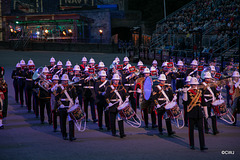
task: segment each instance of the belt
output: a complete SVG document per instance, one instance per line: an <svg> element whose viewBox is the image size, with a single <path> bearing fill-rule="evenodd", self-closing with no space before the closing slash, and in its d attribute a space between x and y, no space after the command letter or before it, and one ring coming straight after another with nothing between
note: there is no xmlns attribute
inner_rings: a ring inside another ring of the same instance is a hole
<svg viewBox="0 0 240 160"><path fill-rule="evenodd" d="M166 100L166 98L158 98L159 101Z"/></svg>
<svg viewBox="0 0 240 160"><path fill-rule="evenodd" d="M85 86L82 88L87 88L92 89L95 87L93 86Z"/></svg>
<svg viewBox="0 0 240 160"><path fill-rule="evenodd" d="M184 78L176 78L176 80L184 80Z"/></svg>
<svg viewBox="0 0 240 160"><path fill-rule="evenodd" d="M21 79L22 78L26 78L24 77L20 77L20 76L17 78Z"/></svg>
<svg viewBox="0 0 240 160"><path fill-rule="evenodd" d="M74 84L74 86L82 86L82 84Z"/></svg>
<svg viewBox="0 0 240 160"><path fill-rule="evenodd" d="M134 86L134 84L124 84L124 86Z"/></svg>
<svg viewBox="0 0 240 160"><path fill-rule="evenodd" d="M61 101L69 101L69 99L61 99Z"/></svg>
<svg viewBox="0 0 240 160"><path fill-rule="evenodd" d="M205 97L212 97L212 95L210 94L204 94Z"/></svg>
<svg viewBox="0 0 240 160"><path fill-rule="evenodd" d="M28 79L26 78L27 81L32 81L32 79Z"/></svg>
<svg viewBox="0 0 240 160"><path fill-rule="evenodd" d="M60 105L59 108L69 108L69 106Z"/></svg>
<svg viewBox="0 0 240 160"><path fill-rule="evenodd" d="M120 99L110 99L110 101L115 102L119 100Z"/></svg>

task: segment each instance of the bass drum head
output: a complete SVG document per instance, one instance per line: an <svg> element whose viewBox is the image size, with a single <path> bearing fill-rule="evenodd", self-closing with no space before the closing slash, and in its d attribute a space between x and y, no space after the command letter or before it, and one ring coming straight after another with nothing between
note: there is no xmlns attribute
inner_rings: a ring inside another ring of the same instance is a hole
<svg viewBox="0 0 240 160"><path fill-rule="evenodd" d="M151 95L152 87L152 81L150 77L147 77L144 82L143 88L143 92L144 98L145 100L149 100Z"/></svg>

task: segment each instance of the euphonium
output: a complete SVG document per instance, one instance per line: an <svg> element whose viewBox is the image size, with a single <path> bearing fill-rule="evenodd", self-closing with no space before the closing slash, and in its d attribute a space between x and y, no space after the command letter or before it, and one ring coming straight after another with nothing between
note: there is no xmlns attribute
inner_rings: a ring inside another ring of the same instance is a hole
<svg viewBox="0 0 240 160"><path fill-rule="evenodd" d="M44 79L40 79L38 82L39 87L40 87L46 91L47 92L48 92L50 85L51 81L50 83L49 81Z"/></svg>

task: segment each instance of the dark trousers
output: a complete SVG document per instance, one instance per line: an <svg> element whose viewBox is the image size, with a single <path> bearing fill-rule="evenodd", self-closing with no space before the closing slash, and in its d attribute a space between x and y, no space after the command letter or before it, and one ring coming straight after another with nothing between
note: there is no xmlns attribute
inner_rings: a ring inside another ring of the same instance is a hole
<svg viewBox="0 0 240 160"><path fill-rule="evenodd" d="M163 132L162 125L162 119L165 112L165 110L163 109L159 109L158 112L157 116L158 114L158 126L159 132ZM172 119L169 118L165 119L166 125L166 126L168 134L171 134L172 132L171 120Z"/></svg>
<svg viewBox="0 0 240 160"><path fill-rule="evenodd" d="M39 101L38 94L35 92L33 92L33 109L37 118L38 118L39 114Z"/></svg>
<svg viewBox="0 0 240 160"><path fill-rule="evenodd" d="M52 110L52 114L53 128L55 130L57 130L57 121L58 111L54 110Z"/></svg>
<svg viewBox="0 0 240 160"><path fill-rule="evenodd" d="M98 124L99 128L102 128L103 114L104 111L106 107L106 103L97 103L98 118ZM109 110L105 111L105 124L108 130L109 128L110 130L109 121L109 111L107 111Z"/></svg>
<svg viewBox="0 0 240 160"><path fill-rule="evenodd" d="M143 109L144 120L146 128L148 125L148 108L144 108L146 109ZM156 125L156 116L155 111L151 110L151 114L152 126Z"/></svg>
<svg viewBox="0 0 240 160"><path fill-rule="evenodd" d="M31 108L32 102L31 104L32 100L31 102L32 94L32 89L26 89L26 100L28 111L31 111L32 106Z"/></svg>
<svg viewBox="0 0 240 160"><path fill-rule="evenodd" d="M212 116L211 115L211 106L209 107L210 106L207 107L208 111L208 115L211 116L212 124L213 133L215 134L217 131L217 126L216 115ZM208 122L206 118L204 118L204 122L205 130L207 133L209 130L208 126Z"/></svg>
<svg viewBox="0 0 240 160"><path fill-rule="evenodd" d="M129 102L130 100L131 106L136 113L136 100L133 93L130 93Z"/></svg>
<svg viewBox="0 0 240 160"><path fill-rule="evenodd" d="M80 107L82 110L82 94L79 94L78 97Z"/></svg>
<svg viewBox="0 0 240 160"><path fill-rule="evenodd" d="M93 98L88 98L84 99L84 111L86 114L86 118L88 121L88 103L90 102L91 111L92 117L93 122L95 120L96 120L95 106L95 102Z"/></svg>
<svg viewBox="0 0 240 160"><path fill-rule="evenodd" d="M194 146L194 125L197 124L198 128L199 137L200 147L204 147L205 145L204 137L203 128L203 119L201 118L189 118L188 120L189 136L189 140L190 146Z"/></svg>
<svg viewBox="0 0 240 160"><path fill-rule="evenodd" d="M17 84L16 80L14 80L13 83L15 94L15 100L17 104L19 101L19 93L18 82Z"/></svg>
<svg viewBox="0 0 240 160"><path fill-rule="evenodd" d="M67 112L67 108L61 108L59 109L60 119L60 124L61 132L63 137L67 137L66 124L68 114ZM69 120L69 137L70 139L74 137L74 123L72 119L70 122Z"/></svg>
<svg viewBox="0 0 240 160"><path fill-rule="evenodd" d="M184 114L184 118L185 126L188 124L187 111L187 102L185 101L183 101Z"/></svg>
<svg viewBox="0 0 240 160"><path fill-rule="evenodd" d="M52 122L51 114L50 99L40 99L40 118L41 122L45 122L44 121L45 116L44 118L44 111L46 105L47 114L48 116L48 121L50 125Z"/></svg>
<svg viewBox="0 0 240 160"><path fill-rule="evenodd" d="M227 107L229 108L231 106L230 103L231 95L229 93L230 88L227 84L226 87L227 98L226 96L227 100Z"/></svg>
<svg viewBox="0 0 240 160"><path fill-rule="evenodd" d="M18 85L20 97L20 103L22 107L24 104L24 100L23 96L24 92L24 86L20 84L21 85Z"/></svg>
<svg viewBox="0 0 240 160"><path fill-rule="evenodd" d="M115 135L116 133L116 118L118 113L116 112L110 112L110 122L112 134ZM123 120L119 120L121 121L118 121L118 125L120 134L121 135L119 136L124 135L124 129Z"/></svg>

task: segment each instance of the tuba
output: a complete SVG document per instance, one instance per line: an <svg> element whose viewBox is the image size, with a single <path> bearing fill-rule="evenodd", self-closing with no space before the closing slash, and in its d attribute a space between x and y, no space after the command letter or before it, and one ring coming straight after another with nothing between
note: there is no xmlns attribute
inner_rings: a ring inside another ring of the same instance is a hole
<svg viewBox="0 0 240 160"><path fill-rule="evenodd" d="M38 79L41 75L43 68L44 67L39 67L34 73L32 77L33 81L34 80Z"/></svg>
<svg viewBox="0 0 240 160"><path fill-rule="evenodd" d="M39 87L40 87L46 91L47 92L48 92L51 82L45 79L40 79L38 82Z"/></svg>

